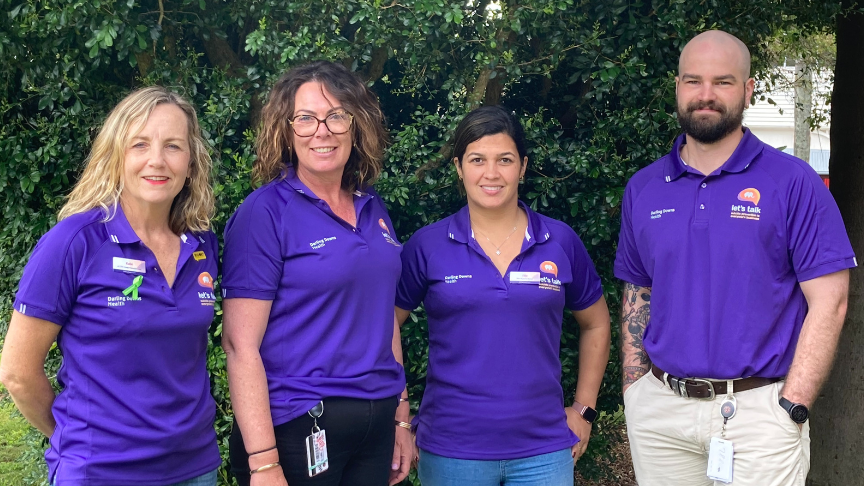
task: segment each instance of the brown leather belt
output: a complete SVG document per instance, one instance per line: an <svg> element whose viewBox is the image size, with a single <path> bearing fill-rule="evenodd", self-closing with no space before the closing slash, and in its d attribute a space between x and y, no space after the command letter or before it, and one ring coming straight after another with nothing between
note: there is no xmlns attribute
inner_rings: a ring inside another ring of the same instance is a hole
<svg viewBox="0 0 864 486"><path fill-rule="evenodd" d="M655 377L671 388L673 392L682 397L708 400L712 399L716 396L725 395L727 392L727 381L713 381L697 378L680 378L667 374L652 363L651 370ZM768 385L781 380L783 378L772 378L751 377L735 380L733 392L741 392Z"/></svg>

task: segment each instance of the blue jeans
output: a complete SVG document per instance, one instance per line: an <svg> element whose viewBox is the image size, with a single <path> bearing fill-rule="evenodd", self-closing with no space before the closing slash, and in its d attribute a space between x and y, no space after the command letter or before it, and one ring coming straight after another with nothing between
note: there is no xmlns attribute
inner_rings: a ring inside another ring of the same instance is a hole
<svg viewBox="0 0 864 486"><path fill-rule="evenodd" d="M218 469L194 478L171 485L169 486L216 486L217 482L217 473Z"/></svg>
<svg viewBox="0 0 864 486"><path fill-rule="evenodd" d="M574 482L574 465L570 448L559 451L520 459L506 460L469 460L448 458L421 450L418 466L419 478L423 486L516 486L572 486Z"/></svg>
<svg viewBox="0 0 864 486"><path fill-rule="evenodd" d="M210 472L194 478L184 481L170 485L168 486L216 486L217 482L217 473L218 469L217 469ZM52 482L52 486L56 484Z"/></svg>

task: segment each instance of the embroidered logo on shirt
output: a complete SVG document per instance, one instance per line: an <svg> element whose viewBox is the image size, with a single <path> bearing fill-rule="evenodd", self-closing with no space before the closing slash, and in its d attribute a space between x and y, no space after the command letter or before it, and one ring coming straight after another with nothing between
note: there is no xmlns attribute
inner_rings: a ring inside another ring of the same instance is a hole
<svg viewBox="0 0 864 486"><path fill-rule="evenodd" d="M397 247L401 245L391 237L389 229L385 222L383 218L378 220L379 225L384 231L382 234L387 242Z"/></svg>
<svg viewBox="0 0 864 486"><path fill-rule="evenodd" d="M198 261L205 260L206 256L205 252L201 251L197 251L193 253L194 260Z"/></svg>
<svg viewBox="0 0 864 486"><path fill-rule="evenodd" d="M213 289L213 277L207 272L202 272L198 277L198 282L200 286L207 288Z"/></svg>
<svg viewBox="0 0 864 486"><path fill-rule="evenodd" d="M450 284L455 283L459 280L464 279L469 279L473 278L472 275L450 275L444 277L444 282Z"/></svg>
<svg viewBox="0 0 864 486"><path fill-rule="evenodd" d="M664 209L652 210L650 213L651 219L659 219L665 214L670 213L674 213L676 209L672 208L667 208L669 209Z"/></svg>
<svg viewBox="0 0 864 486"><path fill-rule="evenodd" d="M214 306L215 302L215 296L212 292L208 292L204 291L205 292L197 292L198 297L202 306Z"/></svg>
<svg viewBox="0 0 864 486"><path fill-rule="evenodd" d="M326 242L332 241L336 239L336 237L324 237L326 238L319 239L313 242L309 243L309 244L312 249L316 249L316 250L324 247Z"/></svg>
<svg viewBox="0 0 864 486"><path fill-rule="evenodd" d="M541 275L540 279L539 288L560 291L561 282L558 278L558 267L554 262L546 260L542 262L540 265L541 274L551 274L552 277Z"/></svg>
<svg viewBox="0 0 864 486"><path fill-rule="evenodd" d="M761 196L760 192L754 188L748 188L741 191L738 195L738 200L744 202L752 202L757 207Z"/></svg>
<svg viewBox="0 0 864 486"><path fill-rule="evenodd" d="M732 204L730 218L739 219L745 219L759 221L761 214L761 210L758 206L761 196L760 192L754 188L747 188L738 193L737 199L740 201L753 204L753 206L741 204Z"/></svg>

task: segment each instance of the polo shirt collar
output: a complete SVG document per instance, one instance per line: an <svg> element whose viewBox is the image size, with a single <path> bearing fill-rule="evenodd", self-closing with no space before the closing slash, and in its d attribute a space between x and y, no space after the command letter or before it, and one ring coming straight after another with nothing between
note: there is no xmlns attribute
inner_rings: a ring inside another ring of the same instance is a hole
<svg viewBox="0 0 864 486"><path fill-rule="evenodd" d="M108 232L110 240L116 243L120 243L124 244L140 242L140 239L131 227L120 204L117 204L109 209L108 212L110 219L104 223Z"/></svg>
<svg viewBox="0 0 864 486"><path fill-rule="evenodd" d="M120 244L128 244L140 242L140 238L131 227L120 204L110 207L107 214L112 218L104 222L110 240L115 243ZM188 231L180 235L181 240L184 245L190 247L192 251L197 248L199 242L204 243L205 241L201 236L196 236L193 232Z"/></svg>
<svg viewBox="0 0 864 486"><path fill-rule="evenodd" d="M296 170L292 167L288 167L285 171L285 177L284 179L285 183L295 191L313 200L320 200L308 186L304 184L296 174ZM365 198L370 197L370 194L355 189L353 195L360 198Z"/></svg>
<svg viewBox="0 0 864 486"><path fill-rule="evenodd" d="M530 246L536 243L542 243L546 241L551 237L551 233L546 225L537 213L533 211L523 202L519 200L519 206L525 211L528 218L528 223L524 237L527 241L527 245ZM448 226L448 237L453 240L462 243L468 243L473 236L473 232L470 223L470 214L467 204L454 215Z"/></svg>
<svg viewBox="0 0 864 486"><path fill-rule="evenodd" d="M737 173L746 169L762 152L764 145L748 128L743 128L744 134L736 149L726 162L720 168L721 171L733 173ZM686 138L685 134L681 134L676 139L671 152L667 158L664 170L664 180L669 183L681 176L688 168L680 156L680 149L685 144Z"/></svg>

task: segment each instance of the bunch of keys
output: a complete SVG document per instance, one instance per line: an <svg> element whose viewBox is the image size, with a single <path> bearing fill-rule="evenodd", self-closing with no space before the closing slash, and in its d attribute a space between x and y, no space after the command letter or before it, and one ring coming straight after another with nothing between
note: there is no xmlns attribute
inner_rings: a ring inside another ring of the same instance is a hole
<svg viewBox="0 0 864 486"><path fill-rule="evenodd" d="M321 401L307 413L313 418L313 426L311 431L311 435L306 438L306 446L308 473L309 477L313 477L328 470L329 466L325 431L320 428L317 423L317 419L323 415L324 408L323 401Z"/></svg>

